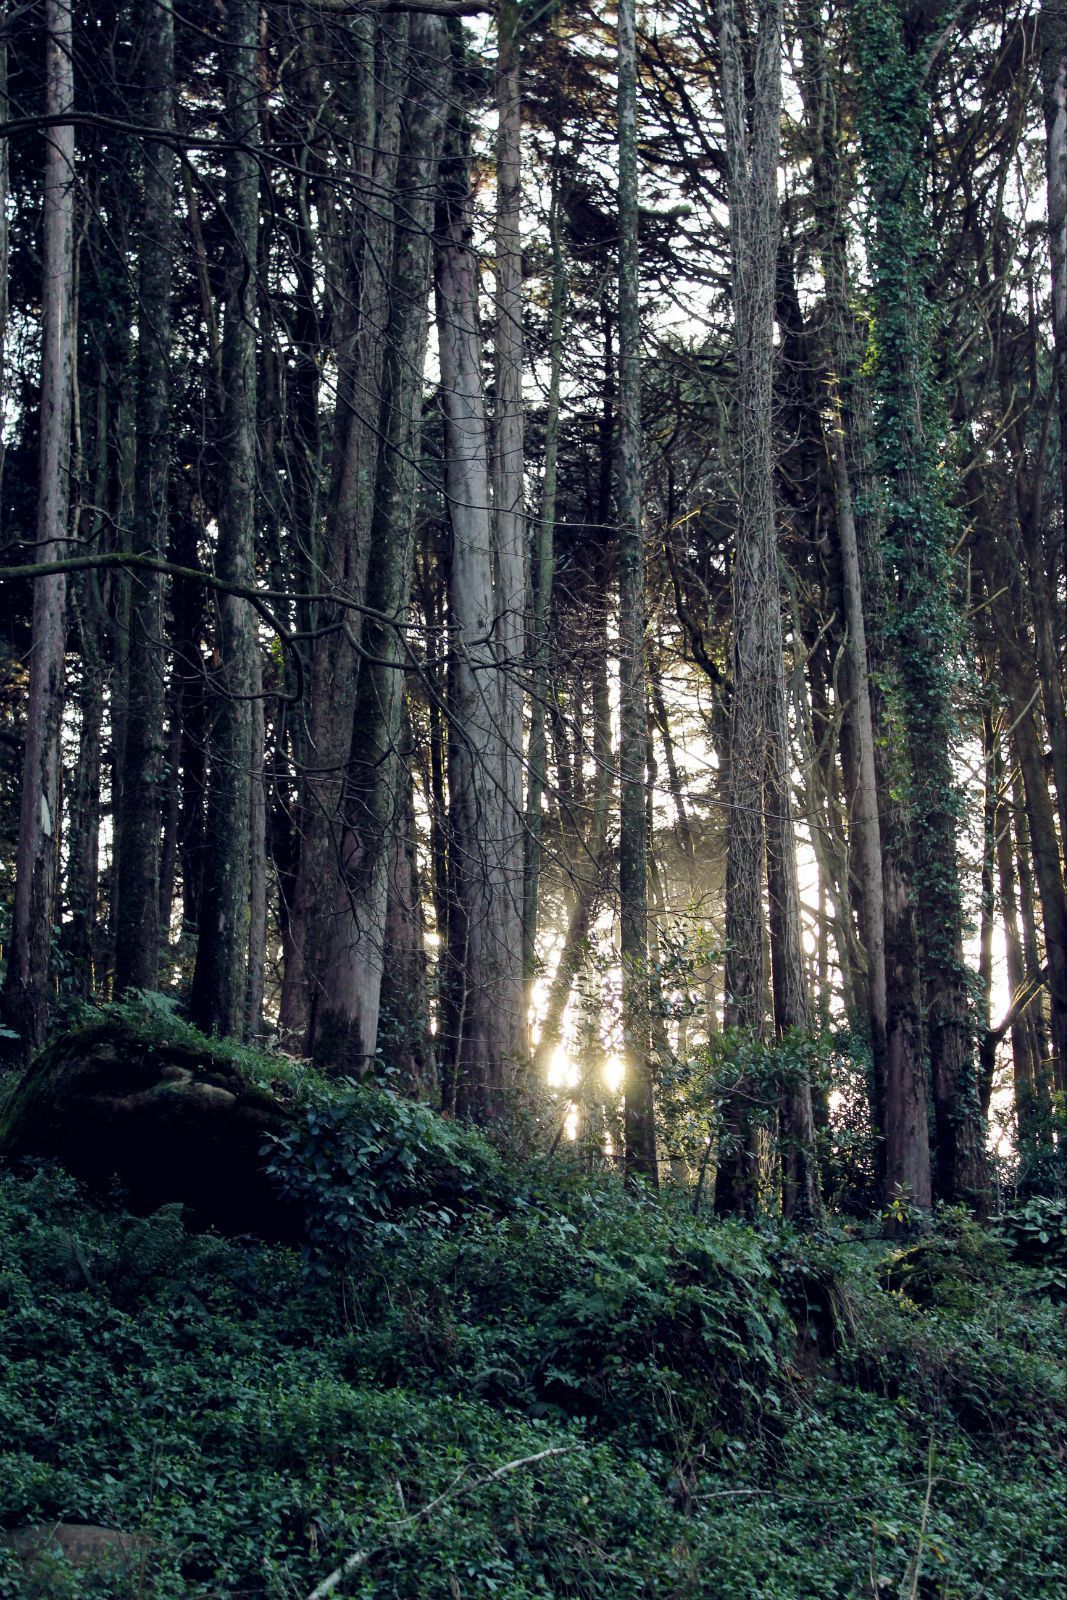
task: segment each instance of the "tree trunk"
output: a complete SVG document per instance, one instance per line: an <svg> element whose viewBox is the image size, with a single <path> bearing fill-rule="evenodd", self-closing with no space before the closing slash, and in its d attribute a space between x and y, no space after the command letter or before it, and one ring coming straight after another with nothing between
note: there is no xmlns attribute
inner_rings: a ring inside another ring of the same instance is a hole
<svg viewBox="0 0 1067 1600"><path fill-rule="evenodd" d="M505 942L508 920L502 904L510 893L509 861L500 859L506 831L501 800L502 744L499 670L494 643L497 603L494 581L488 450L479 329L477 261L473 249L473 203L466 136L456 130L437 220L436 301L445 436L445 492L453 538L448 579L450 638L448 771L450 1027L452 1036L446 1042L445 1103L460 1114L486 1121L499 1119L522 1038L522 1015L515 1013L516 998L521 999L521 949Z"/></svg>
<svg viewBox="0 0 1067 1600"><path fill-rule="evenodd" d="M549 659L552 606L564 315L566 288L560 228L560 176L554 170L549 222L551 252L550 365L545 437L545 454L540 511L534 543L530 637L532 672L525 835L523 934L523 966L528 993L535 978L542 833L542 806L547 780L546 704L549 691Z"/></svg>
<svg viewBox="0 0 1067 1600"><path fill-rule="evenodd" d="M395 822L388 875L388 897L383 939L385 955L380 1002L379 1039L389 1081L412 1098L432 1097L436 1084L429 1014L422 883L418 865L417 828L414 796L412 736L409 717L404 715L396 777Z"/></svg>
<svg viewBox="0 0 1067 1600"><path fill-rule="evenodd" d="M38 579L34 585L32 640L12 930L4 997L4 1019L18 1035L25 1055L44 1044L57 881L60 816L61 723L63 711L66 577L61 572ZM46 130L43 212L40 463L36 539L37 559L46 563L60 559L68 536L74 245L74 125L59 123ZM49 116L58 117L73 109L72 18L70 0L46 0L46 106Z"/></svg>
<svg viewBox="0 0 1067 1600"><path fill-rule="evenodd" d="M415 550L417 470L421 451L422 385L427 337L426 305L432 278L430 241L448 74L447 33L440 19L417 16L411 22L412 79L404 105L403 148L397 172L398 193L411 196L396 230L385 335L378 431L381 443L372 524L367 599L371 612L363 630L366 659L360 668L343 799L344 856L341 865L343 906L330 923L310 1043L318 1060L329 1068L365 1073L375 1057L386 938L389 874L397 828L398 758L403 711L406 635Z"/></svg>
<svg viewBox="0 0 1067 1600"><path fill-rule="evenodd" d="M520 232L522 155L521 32L519 0L501 0L497 13L498 52L496 74L498 121L496 157L496 271L494 331L495 419L492 471L497 598L494 631L500 690L501 940L522 953L524 870L523 745L523 668L526 652L527 565L524 470L522 241ZM510 1051L517 1059L525 1057L527 1048L525 975L521 965L508 961L509 980L515 991L503 998L508 1015L518 1020Z"/></svg>
<svg viewBox="0 0 1067 1600"><path fill-rule="evenodd" d="M657 1183L656 1145L649 1023L647 915L645 636L645 571L642 517L642 473L640 423L641 341L639 292L637 71L635 0L619 0L618 13L619 277L619 428L617 500L619 581L619 648L620 894L625 1161L626 1176Z"/></svg>
<svg viewBox="0 0 1067 1600"><path fill-rule="evenodd" d="M128 663L127 715L121 809L115 821L121 838L116 921L115 988L156 988L161 937L159 884L165 727L164 582L161 574L141 571L133 576ZM175 156L170 144L146 143L144 155L144 205L139 264L139 327L137 353L136 456L132 548L159 559L168 549L170 305L173 267L173 224L175 205ZM140 48L144 72L144 122L150 127L171 131L174 123L174 18L169 0L148 0Z"/></svg>
<svg viewBox="0 0 1067 1600"><path fill-rule="evenodd" d="M993 529L986 525L976 545L976 556L990 600L1002 686L1010 718L1012 744L1017 754L1023 789L1031 852L1041 906L1049 973L1050 1012L1054 1061L1067 1063L1067 898L1062 861L1041 738L1034 706L1033 673L1018 622L1024 599L1002 555Z"/></svg>
<svg viewBox="0 0 1067 1600"><path fill-rule="evenodd" d="M772 378L774 343L775 266L779 231L777 169L779 155L781 10L777 0L759 0L751 66L753 97L748 101L741 26L734 0L721 0L718 8L738 385L738 512L733 582L734 604L733 691L727 857L727 986L732 1024L763 1035L766 976L762 883L767 871L775 1024L778 1032L808 1026L791 800L772 452ZM786 1091L781 1120L788 1131L783 1202L790 1214L811 1215L818 1207L810 1085L802 1075ZM741 1118L733 1118L734 1153L721 1163L716 1205L752 1211L756 1203L753 1142Z"/></svg>
<svg viewBox="0 0 1067 1600"><path fill-rule="evenodd" d="M914 890L922 949L924 991L936 1138L935 1192L941 1199L987 1205L988 1177L977 1065L963 951L964 920L957 837L964 799L952 768L951 751L958 736L956 704L959 614L955 604L954 522L946 491L941 445L947 424L931 363L936 319L923 285L922 251L928 230L920 186L923 140L928 118L926 79L920 45L902 6L863 9L860 19L861 136L877 221L872 250L874 313L881 332L874 380L879 407L876 449L888 496L885 541L896 590L892 640L907 767L909 823L913 846Z"/></svg>
<svg viewBox="0 0 1067 1600"><path fill-rule="evenodd" d="M1015 857L1018 879L1020 924L1027 982L1040 986L1042 967L1038 934L1034 889L1034 876L1029 828L1026 810L1024 787L1019 769L1016 764L1012 773L1012 810L1015 834ZM1042 1006L1034 1005L1032 1011L1039 1061L1046 1061L1056 1051L1054 1045L1050 1046L1048 1019ZM1062 1091L1067 1089L1062 1077L1054 1074L1055 1087Z"/></svg>
<svg viewBox="0 0 1067 1600"><path fill-rule="evenodd" d="M10 168L9 139L0 139L0 394L7 393L6 380L8 313L9 233L8 199L10 184ZM0 13L0 122L7 122L10 112L8 94L8 58L6 5ZM2 490L6 439L0 429L0 490Z"/></svg>
<svg viewBox="0 0 1067 1600"><path fill-rule="evenodd" d="M784 681L779 668L769 733L768 770L765 791L769 918L773 1000L776 1031L779 1037L792 1031L807 1033L811 1028L803 949L789 773L789 754ZM811 1221L820 1211L820 1192L814 1142L814 1123L810 1079L800 1063L790 1072L782 1091L780 1113L783 1215L801 1222ZM782 644L779 613L775 605L772 618L779 621L775 660L782 662Z"/></svg>
<svg viewBox="0 0 1067 1600"><path fill-rule="evenodd" d="M1048 1142L1050 1117L1046 1063L1041 1056L1032 1007L1028 1006L1011 1024L1013 1082L1020 1162L1020 1187L1026 1188ZM1004 931L1008 988L1012 999L1024 991L1027 980L1025 957L1019 926L1015 860L1012 839L1011 808L1004 794L1004 763L999 733L993 745L993 783L997 804L994 822L994 841L999 887L1000 911Z"/></svg>
<svg viewBox="0 0 1067 1600"><path fill-rule="evenodd" d="M352 22L351 105L343 132L352 145L354 192L347 238L327 240L327 293L338 335L336 408L334 414L331 481L315 587L331 595L317 609L309 723L310 768L304 776L300 852L290 912L289 958L282 1012L288 1028L306 1016L308 1047L328 1058L332 1048L323 1042L317 1008L330 1005L331 968L337 949L354 942L351 908L344 887L345 866L355 845L346 835L344 816L345 775L351 754L379 454L379 427L396 215L396 186L409 23L407 16L381 18L362 12Z"/></svg>
<svg viewBox="0 0 1067 1600"><path fill-rule="evenodd" d="M99 884L99 857L101 806L101 775L103 760L104 677L99 624L89 611L99 605L97 597L87 603L87 594L92 594L94 574L84 573L68 599L81 661L81 679L76 698L79 716L78 749L67 804L68 811L66 897L69 919L63 926L63 940L73 991L87 999L94 991Z"/></svg>
<svg viewBox="0 0 1067 1600"><path fill-rule="evenodd" d="M1060 554L1060 575L1067 573L1067 3L1063 0L1042 0L1040 19L1040 72L1046 133L1046 160L1048 195L1048 220L1051 263L1054 343L1059 405L1061 488L1064 506L1064 547Z"/></svg>
<svg viewBox="0 0 1067 1600"><path fill-rule="evenodd" d="M248 938L249 846L255 632L251 605L234 594L218 594L216 601L216 644L219 664L213 679L213 709L206 814L205 869L190 1006L191 1018L205 1032L239 1036L244 1026ZM225 192L227 267L222 362L223 381L216 572L225 582L246 586L253 584L256 474L256 274L258 259L258 165L255 154L259 131L257 55L259 0L232 0L228 15L226 62L228 85L227 124L235 148L228 153Z"/></svg>
<svg viewBox="0 0 1067 1600"><path fill-rule="evenodd" d="M261 1037L264 1030L263 1007L264 1003L268 910L267 808L265 771L266 737L262 663L257 651L252 662L251 740L249 838L249 917L246 986L243 1033L247 1042Z"/></svg>

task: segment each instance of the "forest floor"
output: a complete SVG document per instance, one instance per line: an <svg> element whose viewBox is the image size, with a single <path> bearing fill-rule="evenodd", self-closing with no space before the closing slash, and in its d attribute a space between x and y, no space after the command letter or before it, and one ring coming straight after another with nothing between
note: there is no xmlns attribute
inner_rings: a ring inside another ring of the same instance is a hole
<svg viewBox="0 0 1067 1600"><path fill-rule="evenodd" d="M115 1198L92 1201L55 1165L20 1163L0 1170L0 1596L79 1600L308 1597L348 1556L355 1557L332 1594L413 1600L530 1600L544 1596L664 1600L1058 1600L1067 1588L1063 1272L1067 1240L1062 1207L1034 1202L987 1230L954 1211L918 1242L891 1241L858 1224L831 1221L815 1234L692 1218L681 1195L643 1200L565 1160L521 1164L425 1110L354 1089L332 1109L321 1107L280 1162L309 1209L312 1254L191 1230L177 1205L138 1218ZM122 1530L127 1539L94 1565L73 1567L53 1544L27 1568L1 1531L75 1524Z"/></svg>

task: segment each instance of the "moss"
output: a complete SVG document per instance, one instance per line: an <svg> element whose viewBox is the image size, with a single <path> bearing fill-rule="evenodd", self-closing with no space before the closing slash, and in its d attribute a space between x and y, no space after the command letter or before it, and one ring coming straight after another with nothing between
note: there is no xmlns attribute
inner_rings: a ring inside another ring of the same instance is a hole
<svg viewBox="0 0 1067 1600"><path fill-rule="evenodd" d="M301 1228L295 1208L280 1200L265 1171L260 1151L271 1136L280 1137L291 1128L299 1094L291 1078L279 1077L269 1060L207 1039L176 1019L126 1007L92 1013L81 1025L59 1036L31 1065L9 1094L0 1121L0 1152L10 1158L33 1154L51 1156L102 1193L116 1180L134 1208L147 1210L174 1200L188 1206L194 1219L233 1231L255 1231L269 1238L300 1237Z"/></svg>

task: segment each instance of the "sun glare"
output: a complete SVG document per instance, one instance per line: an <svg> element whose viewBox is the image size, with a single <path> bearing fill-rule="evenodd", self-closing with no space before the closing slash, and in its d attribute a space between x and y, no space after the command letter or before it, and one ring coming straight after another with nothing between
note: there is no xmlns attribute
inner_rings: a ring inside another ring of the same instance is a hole
<svg viewBox="0 0 1067 1600"><path fill-rule="evenodd" d="M550 1088L574 1088L578 1081L578 1068L568 1054L565 1046L559 1044L553 1052L547 1072L547 1081Z"/></svg>
<svg viewBox="0 0 1067 1600"><path fill-rule="evenodd" d="M622 1060L615 1055L607 1059L604 1065L603 1075L606 1086L612 1094L617 1094L621 1091L625 1075L625 1066Z"/></svg>

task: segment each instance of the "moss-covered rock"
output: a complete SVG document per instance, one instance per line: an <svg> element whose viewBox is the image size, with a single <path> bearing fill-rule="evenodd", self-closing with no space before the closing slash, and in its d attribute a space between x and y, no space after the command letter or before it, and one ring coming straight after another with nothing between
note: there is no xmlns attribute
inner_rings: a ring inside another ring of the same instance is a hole
<svg viewBox="0 0 1067 1600"><path fill-rule="evenodd" d="M118 1009L57 1038L34 1062L9 1093L0 1115L0 1155L9 1158L32 1154L52 1157L99 1191L116 1180L132 1207L145 1210L180 1201L195 1223L282 1241L301 1236L300 1209L282 1199L267 1175L261 1152L268 1139L284 1135L292 1128L293 1108L227 1050L185 1029L176 1037L145 1029Z"/></svg>

